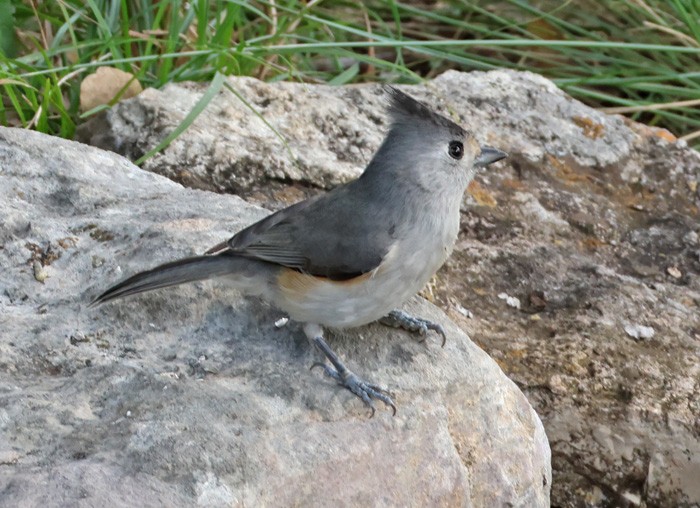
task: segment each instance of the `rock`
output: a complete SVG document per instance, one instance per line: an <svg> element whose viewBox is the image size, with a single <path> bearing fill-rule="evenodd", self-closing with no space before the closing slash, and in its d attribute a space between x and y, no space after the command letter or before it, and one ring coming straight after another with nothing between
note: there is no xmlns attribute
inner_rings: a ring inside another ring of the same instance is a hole
<svg viewBox="0 0 700 508"><path fill-rule="evenodd" d="M623 506L639 498L641 504L670 507L700 505L697 480L699 468L700 376L700 216L700 155L666 132L598 112L570 98L546 79L530 73L496 71L485 73L447 72L424 86L404 87L410 93L462 121L483 141L510 152L510 158L478 176L464 202L461 234L457 250L426 293L491 354L524 391L542 417L553 449L554 481L551 500L554 506ZM385 102L379 86L328 87L286 83L267 84L238 77L229 82L285 138L292 156L275 134L230 93L222 93L187 131L162 154L145 163L147 168L200 188L231 191L275 209L357 174L376 148L386 127L381 108ZM137 158L157 144L183 118L205 89L203 85L175 84L122 103L84 129L83 139ZM624 326L637 323L654 330L653 338L631 341ZM520 308L510 307L497 297L502 293L520 301ZM610 433L603 446L593 436L604 426ZM459 309L469 309L474 317L468 320Z"/></svg>
<svg viewBox="0 0 700 508"><path fill-rule="evenodd" d="M223 100L213 101L188 130L188 135L175 139L166 151L147 161L145 168L192 187L201 189L232 192L250 191L262 181L297 182L321 188L330 188L359 176L364 166L356 161L368 161L381 142L386 124L384 112L385 97L379 89L370 94L358 89L348 88L340 95L335 87L313 87L299 83L273 89L252 78L243 78L235 83L237 92L246 98L246 103L228 96ZM109 112L81 126L77 138L96 146L115 151L133 160L139 158L158 143L162 135L177 126L198 100L198 90L189 85L166 87L162 91L147 89L134 101L124 101L119 113ZM309 105L299 109L294 96L305 97ZM161 126L160 132L142 128L149 124ZM268 118L275 119L273 129Z"/></svg>
<svg viewBox="0 0 700 508"><path fill-rule="evenodd" d="M422 344L406 333L375 325L329 337L349 365L391 389L400 408L396 416L382 409L371 420L359 399L308 368L316 358L298 325L276 328L279 313L263 303L243 298L224 285L206 282L155 292L94 309L86 307L94 296L121 277L164 261L202 251L269 212L234 197L187 189L160 176L140 170L116 154L23 130L0 128L0 457L0 504L7 506L61 505L66 506L293 506L370 505L549 506L551 479L548 444L540 421L519 389L505 377L499 367L438 309L418 298L408 308L445 325L449 339L443 350L435 337ZM39 262L48 275L41 284L34 277L33 264Z"/></svg>

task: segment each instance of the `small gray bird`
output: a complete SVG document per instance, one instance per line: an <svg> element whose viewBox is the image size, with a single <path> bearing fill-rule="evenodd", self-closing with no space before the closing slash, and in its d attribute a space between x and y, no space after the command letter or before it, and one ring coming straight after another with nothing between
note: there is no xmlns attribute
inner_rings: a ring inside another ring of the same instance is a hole
<svg viewBox="0 0 700 508"><path fill-rule="evenodd" d="M178 260L135 275L110 288L92 302L98 304L133 294L209 278L224 277L243 293L262 297L302 324L308 338L313 341L330 363L318 363L326 374L361 398L374 411L373 399L381 400L396 412L396 406L385 389L361 379L346 367L323 338L323 327L343 329L378 321L425 335L430 329L440 334L445 342L445 333L440 325L394 309L421 290L451 254L458 235L461 202L464 191L478 169L507 157L504 152L487 146L480 147L471 133L395 88L387 87L391 125L388 135L360 177L327 193L298 203L270 215L209 250L204 255Z"/></svg>

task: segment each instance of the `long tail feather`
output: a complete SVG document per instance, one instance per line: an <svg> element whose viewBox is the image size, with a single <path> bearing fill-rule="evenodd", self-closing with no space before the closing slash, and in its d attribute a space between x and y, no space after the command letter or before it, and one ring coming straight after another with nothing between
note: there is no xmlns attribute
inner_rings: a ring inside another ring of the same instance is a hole
<svg viewBox="0 0 700 508"><path fill-rule="evenodd" d="M150 270L139 273L113 286L96 298L89 306L93 306L127 296L157 289L210 278L215 276L231 274L236 263L233 257L225 255L200 256L183 259L161 265Z"/></svg>

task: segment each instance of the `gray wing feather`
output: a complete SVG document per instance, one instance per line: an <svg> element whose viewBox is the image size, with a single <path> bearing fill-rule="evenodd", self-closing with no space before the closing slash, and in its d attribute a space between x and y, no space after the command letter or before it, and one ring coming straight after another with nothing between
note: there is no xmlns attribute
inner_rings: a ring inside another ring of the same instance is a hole
<svg viewBox="0 0 700 508"><path fill-rule="evenodd" d="M282 265L314 275L337 280L346 280L371 271L378 267L394 242L392 225L382 223L382 216L377 216L376 203L370 199L359 199L357 186L350 184L325 194L296 204L275 213L241 231L231 238L228 243L229 248L237 254Z"/></svg>

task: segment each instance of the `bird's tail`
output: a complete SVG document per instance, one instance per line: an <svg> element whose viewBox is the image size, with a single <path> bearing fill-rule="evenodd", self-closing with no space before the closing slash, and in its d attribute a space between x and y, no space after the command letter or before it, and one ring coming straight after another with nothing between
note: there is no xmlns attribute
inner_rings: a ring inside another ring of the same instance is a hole
<svg viewBox="0 0 700 508"><path fill-rule="evenodd" d="M223 254L222 255L190 257L161 265L150 270L139 273L113 286L96 298L90 305L93 306L127 296L153 290L230 274L236 273L238 264L247 261L239 257Z"/></svg>

